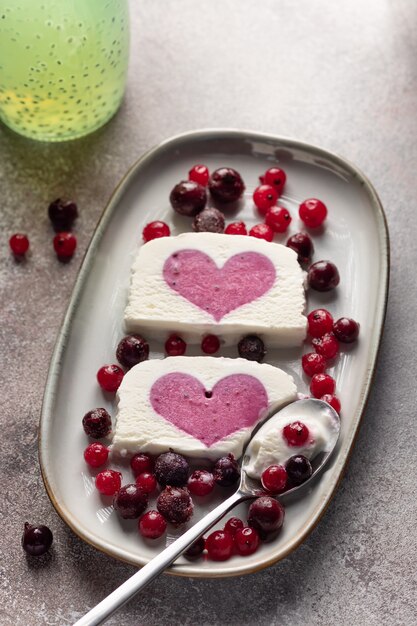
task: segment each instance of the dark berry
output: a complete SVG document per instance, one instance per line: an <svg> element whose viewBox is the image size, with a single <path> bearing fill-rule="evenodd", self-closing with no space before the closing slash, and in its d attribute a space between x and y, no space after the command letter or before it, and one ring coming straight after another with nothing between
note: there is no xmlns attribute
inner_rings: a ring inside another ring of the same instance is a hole
<svg viewBox="0 0 417 626"><path fill-rule="evenodd" d="M179 356L183 355L186 351L186 347L187 347L186 343L182 338L174 334L169 336L165 343L165 350L168 356Z"/></svg>
<svg viewBox="0 0 417 626"><path fill-rule="evenodd" d="M244 556L248 556L252 554L257 550L259 546L260 540L258 532L255 528L249 527L245 527L237 531L234 537L234 541L236 549L239 555Z"/></svg>
<svg viewBox="0 0 417 626"><path fill-rule="evenodd" d="M224 214L216 208L212 207L208 207L196 215L193 221L192 227L195 232L202 232L223 233L225 226L225 221Z"/></svg>
<svg viewBox="0 0 417 626"><path fill-rule="evenodd" d="M211 560L218 561L224 561L228 559L232 556L234 548L234 540L232 535L225 531L218 530L213 532L207 537L205 546L207 550L208 556Z"/></svg>
<svg viewBox="0 0 417 626"><path fill-rule="evenodd" d="M153 462L150 456L146 454L142 453L138 453L131 457L130 464L131 468L135 476L147 472L151 472L153 468Z"/></svg>
<svg viewBox="0 0 417 626"><path fill-rule="evenodd" d="M128 335L121 340L117 346L116 355L117 360L126 368L130 368L143 361L148 359L149 355L149 345L145 339L140 335Z"/></svg>
<svg viewBox="0 0 417 626"><path fill-rule="evenodd" d="M307 227L311 228L315 228L319 227L323 223L326 218L327 214L327 209L324 203L319 200L315 198L311 198L306 200L300 204L299 213L301 220L305 223Z"/></svg>
<svg viewBox="0 0 417 626"><path fill-rule="evenodd" d="M238 464L233 454L229 454L229 455L221 458L216 461L213 472L215 483L223 487L228 487L233 485L239 480L240 476L240 469Z"/></svg>
<svg viewBox="0 0 417 626"><path fill-rule="evenodd" d="M13 235L9 238L9 243L12 253L17 257L23 257L29 249L29 239L25 234L17 233Z"/></svg>
<svg viewBox="0 0 417 626"><path fill-rule="evenodd" d="M124 377L124 373L122 369L117 365L107 365L100 368L97 373L97 380L100 386L104 391L111 392L115 392L119 387Z"/></svg>
<svg viewBox="0 0 417 626"><path fill-rule="evenodd" d="M205 496L209 494L213 491L215 485L214 481L214 477L212 473L206 470L195 470L191 475L188 480L187 486L189 490L192 495L201 496Z"/></svg>
<svg viewBox="0 0 417 626"><path fill-rule="evenodd" d="M344 317L339 319L334 323L333 330L334 334L337 338L337 339L343 343L351 343L357 340L359 333L360 327L358 323L354 320L349 318Z"/></svg>
<svg viewBox="0 0 417 626"><path fill-rule="evenodd" d="M53 227L56 232L71 230L73 224L78 216L78 210L75 202L57 199L51 203L48 208L48 215Z"/></svg>
<svg viewBox="0 0 417 626"><path fill-rule="evenodd" d="M287 242L286 245L297 253L298 257L298 262L301 264L306 264L310 263L310 259L314 252L314 248L313 243L310 237L305 233L300 232L290 237Z"/></svg>
<svg viewBox="0 0 417 626"><path fill-rule="evenodd" d="M111 431L112 424L110 414L103 408L96 408L85 414L82 421L84 432L89 436L95 439L100 439L109 435Z"/></svg>
<svg viewBox="0 0 417 626"><path fill-rule="evenodd" d="M114 497L113 502L114 508L123 519L134 519L139 517L146 509L148 502L148 494L135 484L127 484L118 491Z"/></svg>
<svg viewBox="0 0 417 626"><path fill-rule="evenodd" d="M140 518L138 526L139 531L142 536L148 539L156 539L161 537L165 532L167 527L167 523L164 517L157 511L151 510L146 513Z"/></svg>
<svg viewBox="0 0 417 626"><path fill-rule="evenodd" d="M122 473L112 470L105 470L97 474L95 481L96 487L101 494L108 496L112 496L121 489Z"/></svg>
<svg viewBox="0 0 417 626"><path fill-rule="evenodd" d="M280 465L271 465L262 473L261 480L263 488L273 494L280 493L285 490L287 482L287 473L284 467Z"/></svg>
<svg viewBox="0 0 417 626"><path fill-rule="evenodd" d="M273 186L265 184L262 184L255 189L253 195L253 199L254 203L262 215L266 214L269 208L276 204L278 198L278 194Z"/></svg>
<svg viewBox="0 0 417 626"><path fill-rule="evenodd" d="M339 350L339 343L333 333L327 333L321 337L313 339L312 343L316 352L324 357L324 358L329 360L333 358L338 354Z"/></svg>
<svg viewBox="0 0 417 626"><path fill-rule="evenodd" d="M238 344L238 350L239 356L248 360L253 361L262 362L266 353L266 350L263 342L261 338L255 335L248 335L240 340Z"/></svg>
<svg viewBox="0 0 417 626"><path fill-rule="evenodd" d="M285 184L286 180L286 176L285 171L277 167L273 167L268 169L262 177L260 177L262 183L264 184L273 186L279 196L282 194Z"/></svg>
<svg viewBox="0 0 417 626"><path fill-rule="evenodd" d="M72 258L76 248L77 242L76 237L70 232L60 232L55 235L53 241L54 249L59 261L65 262Z"/></svg>
<svg viewBox="0 0 417 626"><path fill-rule="evenodd" d="M22 546L26 553L32 556L40 556L47 552L51 546L53 541L53 535L50 529L44 525L30 525L27 521L24 525L24 531L22 537Z"/></svg>
<svg viewBox="0 0 417 626"><path fill-rule="evenodd" d="M207 186L209 178L209 171L207 167L203 165L195 165L189 172L189 180L193 181L203 186Z"/></svg>
<svg viewBox="0 0 417 626"><path fill-rule="evenodd" d="M182 181L175 186L171 192L170 197L170 202L174 210L178 213L186 216L193 217L203 210L206 205L207 199L207 195L205 187L193 181Z"/></svg>
<svg viewBox="0 0 417 626"><path fill-rule="evenodd" d="M226 523L224 527L224 530L230 533L234 536L237 531L237 530L241 529L245 526L244 525L243 521L239 518L235 517L231 517Z"/></svg>
<svg viewBox="0 0 417 626"><path fill-rule="evenodd" d="M313 472L311 464L309 460L305 457L301 455L297 455L290 457L286 464L286 469L291 486L296 486L301 484L311 477Z"/></svg>
<svg viewBox="0 0 417 626"><path fill-rule="evenodd" d="M143 472L136 477L136 485L141 488L148 494L152 494L155 490L157 486L157 481L155 475L151 473L147 472Z"/></svg>
<svg viewBox="0 0 417 626"><path fill-rule="evenodd" d="M174 486L184 486L187 482L189 474L189 465L187 461L183 456L172 451L162 454L156 459L154 471L156 477L159 484L163 487L167 485Z"/></svg>
<svg viewBox="0 0 417 626"><path fill-rule="evenodd" d="M316 309L309 313L307 317L308 328L308 332L311 337L316 338L321 337L327 333L331 332L333 325L333 317L327 310L323 309Z"/></svg>
<svg viewBox="0 0 417 626"><path fill-rule="evenodd" d="M214 335L208 335L203 338L201 345L201 348L204 353L209 354L213 354L217 352L219 350L220 346L220 341L218 337Z"/></svg>
<svg viewBox="0 0 417 626"><path fill-rule="evenodd" d="M331 261L322 260L311 265L308 271L308 283L311 288L323 292L331 290L339 284L340 280L340 276L336 266Z"/></svg>
<svg viewBox="0 0 417 626"><path fill-rule="evenodd" d="M109 449L101 443L90 443L84 451L84 458L87 464L91 467L96 468L101 466L105 464L108 458L109 453Z"/></svg>
<svg viewBox="0 0 417 626"><path fill-rule="evenodd" d="M310 386L310 390L312 394L315 398L320 398L324 395L329 394L333 394L335 390L336 384L334 379L330 375L322 373L318 373L313 376L311 380Z"/></svg>
<svg viewBox="0 0 417 626"><path fill-rule="evenodd" d="M187 550L184 554L184 556L190 559L194 559L200 557L203 553L205 549L205 540L203 536L202 536L193 543Z"/></svg>
<svg viewBox="0 0 417 626"><path fill-rule="evenodd" d="M274 233L270 226L266 224L258 224L250 228L249 235L261 239L263 239L269 242L272 242Z"/></svg>
<svg viewBox="0 0 417 626"><path fill-rule="evenodd" d="M193 503L188 489L176 487L167 486L160 494L157 500L157 509L165 518L168 521L175 526L185 523L190 519L193 513Z"/></svg>
<svg viewBox="0 0 417 626"><path fill-rule="evenodd" d="M294 422L286 425L283 429L283 436L289 446L294 447L299 447L304 445L307 441L309 437L309 430L306 425L299 421Z"/></svg>
<svg viewBox="0 0 417 626"><path fill-rule="evenodd" d="M142 234L143 240L145 243L154 239L164 237L170 236L170 228L165 222L161 221L154 221L147 224L144 228Z"/></svg>
<svg viewBox="0 0 417 626"><path fill-rule="evenodd" d="M269 208L266 214L265 219L266 224L271 227L272 230L277 233L281 233L285 232L288 228L290 224L292 219L290 213L286 208L279 206L273 206Z"/></svg>
<svg viewBox="0 0 417 626"><path fill-rule="evenodd" d="M341 409L341 405L340 401L335 395L329 394L325 394L319 399L326 402L336 411L336 412L340 414Z"/></svg>
<svg viewBox="0 0 417 626"><path fill-rule="evenodd" d="M245 189L244 183L239 173L232 168L220 168L213 172L209 179L209 191L214 199L222 203L227 203L237 201L242 196Z"/></svg>
<svg viewBox="0 0 417 626"><path fill-rule="evenodd" d="M262 496L258 498L250 505L248 513L248 525L264 533L270 533L279 530L283 524L285 513L284 506L274 498L267 496Z"/></svg>
<svg viewBox="0 0 417 626"><path fill-rule="evenodd" d="M326 359L322 355L315 353L307 353L302 356L302 367L304 371L307 376L311 377L319 373L324 373L327 366Z"/></svg>

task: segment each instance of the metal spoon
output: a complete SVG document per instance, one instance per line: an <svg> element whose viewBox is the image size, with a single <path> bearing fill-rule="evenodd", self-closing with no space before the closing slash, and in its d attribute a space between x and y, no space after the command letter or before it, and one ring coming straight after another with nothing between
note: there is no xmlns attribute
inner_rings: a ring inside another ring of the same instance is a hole
<svg viewBox="0 0 417 626"><path fill-rule="evenodd" d="M249 456L244 453L241 470L241 480L238 490L214 509L177 539L86 614L73 626L96 626L102 623L168 567L200 537L215 524L229 511L239 503L243 501L256 498L264 493L259 482L248 477L245 470L249 461ZM321 470L329 458L337 442L340 429L340 420L338 414L325 402L314 399L307 399L294 402L286 406L255 429L247 446L269 420L278 416L285 416L289 422L298 419L302 419L302 415L313 415L319 418L331 418L334 424L334 436L327 449L311 461L313 468L313 475L301 485L287 491L279 498L285 497L306 486Z"/></svg>

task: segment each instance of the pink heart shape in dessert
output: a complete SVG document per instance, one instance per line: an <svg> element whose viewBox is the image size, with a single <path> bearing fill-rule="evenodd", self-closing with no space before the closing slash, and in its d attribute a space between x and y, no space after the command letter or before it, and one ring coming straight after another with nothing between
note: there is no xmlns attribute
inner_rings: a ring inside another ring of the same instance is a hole
<svg viewBox="0 0 417 626"><path fill-rule="evenodd" d="M224 377L215 384L212 390L206 390L199 380L188 374L176 372L161 377L153 385L150 391L150 399L153 409L166 420L203 443L208 447L229 435L244 428L253 427L264 414L268 406L268 396L263 384L256 378L250 375L242 374L235 374Z"/></svg>
<svg viewBox="0 0 417 626"><path fill-rule="evenodd" d="M276 276L275 268L271 261L264 255L256 252L245 252L237 254L229 258L222 268L218 267L210 256L197 250L185 249L173 254L166 260L163 270L163 276L168 286L195 305L211 314L217 322L229 312L262 296L273 286Z"/></svg>

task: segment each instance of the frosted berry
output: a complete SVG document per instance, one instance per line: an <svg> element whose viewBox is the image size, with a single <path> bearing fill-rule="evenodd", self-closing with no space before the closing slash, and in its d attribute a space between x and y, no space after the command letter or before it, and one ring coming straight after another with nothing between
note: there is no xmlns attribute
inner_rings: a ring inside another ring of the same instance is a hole
<svg viewBox="0 0 417 626"><path fill-rule="evenodd" d="M234 538L234 543L237 551L239 555L244 556L248 556L252 554L257 550L259 546L260 540L258 532L255 528L249 527L245 527L236 531Z"/></svg>
<svg viewBox="0 0 417 626"><path fill-rule="evenodd" d="M277 193L273 186L264 184L262 184L255 189L253 195L253 199L254 203L262 215L265 215L269 208L276 204L278 197Z"/></svg>
<svg viewBox="0 0 417 626"><path fill-rule="evenodd" d="M148 359L149 355L149 343L140 335L128 335L121 340L117 346L116 355L117 360L126 368L130 368L143 361Z"/></svg>
<svg viewBox="0 0 417 626"><path fill-rule="evenodd" d="M312 343L317 353L323 356L324 358L329 360L333 358L338 354L339 350L339 343L333 333L327 333L321 337L313 339Z"/></svg>
<svg viewBox="0 0 417 626"><path fill-rule="evenodd" d="M297 455L290 457L285 466L290 484L290 486L297 486L301 484L310 478L313 472L312 467L310 462L307 458L302 455Z"/></svg>
<svg viewBox="0 0 417 626"><path fill-rule="evenodd" d="M357 340L359 333L360 327L358 323L354 320L349 318L344 317L339 319L334 323L333 330L334 334L340 342L345 343L351 343Z"/></svg>
<svg viewBox="0 0 417 626"><path fill-rule="evenodd" d="M202 536L193 543L187 550L184 554L185 557L190 559L194 559L200 557L203 553L205 549L205 540L203 536Z"/></svg>
<svg viewBox="0 0 417 626"><path fill-rule="evenodd" d="M285 469L282 465L271 465L262 473L261 480L262 485L264 489L273 494L278 494L285 490L287 482L287 473Z"/></svg>
<svg viewBox="0 0 417 626"><path fill-rule="evenodd" d="M165 518L169 522L176 526L186 523L191 517L193 513L193 503L188 489L176 487L168 486L160 494L157 500L157 509Z"/></svg>
<svg viewBox="0 0 417 626"><path fill-rule="evenodd" d="M308 285L315 290L323 292L331 290L339 284L340 278L337 267L331 261L322 260L311 265L308 271Z"/></svg>
<svg viewBox="0 0 417 626"><path fill-rule="evenodd" d="M269 242L272 242L274 233L270 226L266 224L258 224L250 228L249 235L261 239L263 239Z"/></svg>
<svg viewBox="0 0 417 626"><path fill-rule="evenodd" d="M100 386L104 391L111 392L115 392L119 387L124 377L124 373L122 369L117 365L111 364L113 365L106 365L100 368L97 373L97 380Z"/></svg>
<svg viewBox="0 0 417 626"><path fill-rule="evenodd" d="M95 439L100 439L109 435L111 431L112 424L110 414L103 408L96 408L85 414L82 421L84 432L89 436Z"/></svg>
<svg viewBox="0 0 417 626"><path fill-rule="evenodd" d="M284 427L282 432L283 436L287 443L291 447L299 447L304 445L307 441L309 437L309 430L306 425L299 421L296 421L288 424Z"/></svg>
<svg viewBox="0 0 417 626"><path fill-rule="evenodd" d="M78 209L76 203L58 198L49 205L48 210L49 218L55 231L55 232L70 231L78 215Z"/></svg>
<svg viewBox="0 0 417 626"><path fill-rule="evenodd" d="M232 168L227 168L223 167L218 169L211 174L208 185L210 193L215 200L222 203L228 203L237 201L242 196L245 189L244 183L239 173Z"/></svg>
<svg viewBox="0 0 417 626"><path fill-rule="evenodd" d="M302 356L302 366L303 370L307 376L311 377L317 374L325 372L327 365L326 359L322 355L315 353L307 353Z"/></svg>
<svg viewBox="0 0 417 626"><path fill-rule="evenodd" d="M142 238L145 243L154 239L164 237L170 236L170 228L165 222L161 221L154 221L147 224L144 228L142 232Z"/></svg>
<svg viewBox="0 0 417 626"><path fill-rule="evenodd" d="M265 219L266 224L270 226L273 231L277 233L281 233L285 232L288 228L290 224L292 219L290 213L286 208L279 206L273 206L269 208L266 214Z"/></svg>
<svg viewBox="0 0 417 626"><path fill-rule="evenodd" d="M244 523L243 522L240 518L236 517L231 517L226 523L224 527L224 530L230 533L234 536L237 531L238 530L243 528L244 527Z"/></svg>
<svg viewBox="0 0 417 626"><path fill-rule="evenodd" d="M146 454L142 453L138 453L131 457L130 466L135 476L147 472L151 472L153 468L153 462L150 456Z"/></svg>
<svg viewBox="0 0 417 626"><path fill-rule="evenodd" d="M305 233L300 232L293 235L287 241L286 245L292 249L298 254L298 263L305 265L309 263L314 252L314 248L313 243L310 237Z"/></svg>
<svg viewBox="0 0 417 626"><path fill-rule="evenodd" d="M173 188L170 195L170 201L171 205L176 212L182 215L193 217L203 210L206 205L207 199L207 195L205 187L193 181L182 181Z"/></svg>
<svg viewBox="0 0 417 626"><path fill-rule="evenodd" d="M334 379L330 375L322 373L318 373L313 376L311 380L310 386L310 390L312 394L315 398L320 398L324 395L329 394L333 394L335 390L336 384Z"/></svg>
<svg viewBox="0 0 417 626"><path fill-rule="evenodd" d="M261 338L255 335L248 335L240 340L238 344L238 352L240 357L248 360L253 361L261 362L265 356L266 352L265 346Z"/></svg>
<svg viewBox="0 0 417 626"><path fill-rule="evenodd" d="M228 559L232 556L234 547L234 540L232 535L226 531L217 530L211 533L206 540L206 547L209 559L216 561L224 561Z"/></svg>
<svg viewBox="0 0 417 626"><path fill-rule="evenodd" d="M310 228L316 228L322 225L327 215L327 209L325 204L321 201L315 198L310 198L301 203L299 209L299 215L302 221Z"/></svg>
<svg viewBox="0 0 417 626"><path fill-rule="evenodd" d="M209 494L213 491L215 485L213 473L205 470L195 470L191 475L188 480L187 486L191 494L197 496L205 496Z"/></svg>
<svg viewBox="0 0 417 626"><path fill-rule="evenodd" d="M233 485L239 480L240 476L240 469L238 464L233 454L229 454L229 455L221 458L216 462L214 468L213 472L215 483L223 487L228 487Z"/></svg>
<svg viewBox="0 0 417 626"><path fill-rule="evenodd" d="M189 473L189 465L187 461L183 456L172 451L169 451L158 456L155 463L154 473L159 484L163 487L167 485L176 486L183 486L187 484Z"/></svg>
<svg viewBox="0 0 417 626"><path fill-rule="evenodd" d="M319 399L326 402L327 402L336 412L340 414L341 409L341 405L340 401L335 395L329 394L325 394Z"/></svg>
<svg viewBox="0 0 417 626"><path fill-rule="evenodd" d="M55 235L53 241L54 249L56 253L58 260L62 262L65 262L72 258L75 251L77 245L77 241L75 236L70 232L60 232Z"/></svg>
<svg viewBox="0 0 417 626"><path fill-rule="evenodd" d="M277 167L273 167L268 169L262 177L260 177L261 182L264 184L273 186L276 191L278 196L282 194L286 181L286 176L285 171Z"/></svg>
<svg viewBox="0 0 417 626"><path fill-rule="evenodd" d="M179 356L183 355L186 351L186 347L187 347L186 343L182 338L174 334L169 336L165 343L165 350L168 356Z"/></svg>
<svg viewBox="0 0 417 626"><path fill-rule="evenodd" d="M134 519L139 517L146 509L148 502L148 494L135 484L127 484L120 489L114 496L113 503L114 508L123 519Z"/></svg>
<svg viewBox="0 0 417 626"><path fill-rule="evenodd" d="M209 354L213 354L217 352L219 350L220 346L220 341L218 337L214 335L208 335L203 338L201 345L201 348L204 353Z"/></svg>
<svg viewBox="0 0 417 626"><path fill-rule="evenodd" d="M84 458L87 464L91 467L96 468L101 466L105 464L108 458L109 453L109 449L101 443L90 443L84 451Z"/></svg>
<svg viewBox="0 0 417 626"><path fill-rule="evenodd" d="M262 496L258 498L250 505L248 513L248 525L264 533L270 533L278 530L282 527L284 520L285 512L284 508L280 502L273 498L268 496Z"/></svg>
<svg viewBox="0 0 417 626"><path fill-rule="evenodd" d="M136 477L136 485L142 489L146 493L150 495L156 490L157 485L157 481L155 475L151 473L147 472L143 472Z"/></svg>
<svg viewBox="0 0 417 626"><path fill-rule="evenodd" d="M144 537L148 539L156 539L161 537L166 531L167 523L164 517L157 511L153 510L147 512L140 518L138 526L140 534Z"/></svg>
<svg viewBox="0 0 417 626"><path fill-rule="evenodd" d="M10 248L13 254L17 257L23 257L29 249L29 239L25 234L17 233L12 235L9 241Z"/></svg>
<svg viewBox="0 0 417 626"><path fill-rule="evenodd" d="M32 556L40 556L46 553L52 545L53 539L53 535L50 529L44 525L32 525L27 522L24 525L24 531L22 537L22 546L26 553Z"/></svg>
<svg viewBox="0 0 417 626"><path fill-rule="evenodd" d="M323 309L317 309L310 312L307 317L308 331L309 335L314 338L321 337L327 333L331 332L333 327L333 317L327 310Z"/></svg>
<svg viewBox="0 0 417 626"><path fill-rule="evenodd" d="M229 224L228 224L225 229L225 234L236 235L247 235L247 230L246 226L244 222L234 222Z"/></svg>
<svg viewBox="0 0 417 626"><path fill-rule="evenodd" d="M112 470L103 470L96 476L95 483L97 490L103 495L109 496L113 496L121 487L122 477L122 473Z"/></svg>
<svg viewBox="0 0 417 626"><path fill-rule="evenodd" d="M193 220L192 227L195 232L202 232L223 233L225 226L225 218L223 213L215 207L208 207L196 215Z"/></svg>
<svg viewBox="0 0 417 626"><path fill-rule="evenodd" d="M195 165L190 169L189 174L189 180L197 183L203 186L207 186L209 178L209 172L208 168L204 165Z"/></svg>

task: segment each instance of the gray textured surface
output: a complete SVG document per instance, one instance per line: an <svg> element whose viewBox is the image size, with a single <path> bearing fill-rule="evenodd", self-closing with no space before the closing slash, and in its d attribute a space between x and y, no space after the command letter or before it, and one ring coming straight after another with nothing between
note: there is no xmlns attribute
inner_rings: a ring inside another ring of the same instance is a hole
<svg viewBox="0 0 417 626"><path fill-rule="evenodd" d="M415 175L417 160L417 45L414 31L417 15L417 4L411 0L316 0L265 0L261 3L248 0L138 0L132 4L132 59L128 91L121 112L107 127L86 139L62 145L34 144L0 127L0 250L2 403L0 417L2 440L0 459L0 623L10 625L69 624L133 572L133 568L104 557L74 536L57 517L44 491L37 462L36 431L49 358L83 253L107 198L126 169L146 148L173 134L198 127L233 126L288 135L323 145L355 162L374 182L387 212L392 241L392 282L387 320L375 382L368 407L347 474L324 519L305 544L288 559L267 570L243 579L201 581L162 577L109 623L128 625L223 624L302 625L407 625L417 623L416 562L415 436L415 355L417 344L414 326L416 296L415 269L416 256ZM59 195L77 198L82 213L78 225L79 251L71 264L64 266L55 262L45 208L49 200ZM55 547L49 558L32 564L23 556L19 543L24 520L47 523L55 533ZM12 232L24 230L30 234L33 253L27 264L17 265L9 255L6 242Z"/></svg>

